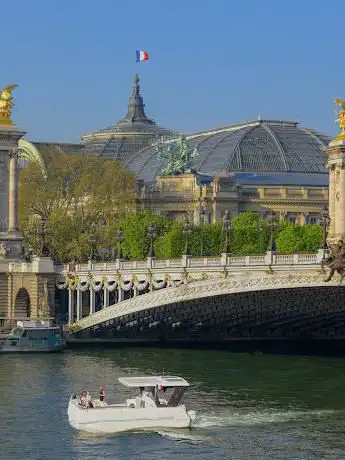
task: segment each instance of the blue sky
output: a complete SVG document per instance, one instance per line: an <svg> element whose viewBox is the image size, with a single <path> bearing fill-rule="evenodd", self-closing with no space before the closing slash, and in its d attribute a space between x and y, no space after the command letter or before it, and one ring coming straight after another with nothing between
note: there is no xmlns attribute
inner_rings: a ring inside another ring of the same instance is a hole
<svg viewBox="0 0 345 460"><path fill-rule="evenodd" d="M147 114L164 127L186 132L226 125L256 118L295 119L303 125L332 135L336 133L334 96L345 97L345 63L343 21L345 16L345 2L341 0L294 0L284 1L262 0L43 0L2 0L1 16L7 20L1 22L1 62L0 85L15 82L21 86L16 90L15 123L28 132L27 137L32 140L77 142L82 134L113 124L125 114L134 74L139 73ZM151 61L135 64L135 49L148 50Z"/></svg>

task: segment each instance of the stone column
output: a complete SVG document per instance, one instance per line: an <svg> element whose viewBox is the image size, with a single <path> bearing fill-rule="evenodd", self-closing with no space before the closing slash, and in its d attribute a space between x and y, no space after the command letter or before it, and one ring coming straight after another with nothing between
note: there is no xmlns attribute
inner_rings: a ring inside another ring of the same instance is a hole
<svg viewBox="0 0 345 460"><path fill-rule="evenodd" d="M77 313L77 320L78 322L81 318L82 320L82 291L79 289L77 289L77 307L76 305Z"/></svg>
<svg viewBox="0 0 345 460"><path fill-rule="evenodd" d="M89 289L90 291L90 308L89 313L90 315L94 313L95 313L95 292L91 285Z"/></svg>
<svg viewBox="0 0 345 460"><path fill-rule="evenodd" d="M335 232L335 166L336 165L333 164L329 165L329 205L328 210L330 219L329 234L329 235L333 235Z"/></svg>
<svg viewBox="0 0 345 460"><path fill-rule="evenodd" d="M0 233L0 243L5 253L4 258L13 260L22 258L22 238L18 230L17 210L18 192L17 164L18 148L18 143L25 134L25 132L19 130L13 125L0 125L0 164L1 168L0 175L0 199L0 221L6 223Z"/></svg>
<svg viewBox="0 0 345 460"><path fill-rule="evenodd" d="M104 288L104 299L103 308L107 308L109 305L109 292L105 285Z"/></svg>
<svg viewBox="0 0 345 460"><path fill-rule="evenodd" d="M8 232L11 233L17 232L18 228L18 192L17 157L17 150L14 149L9 152L9 213L8 228Z"/></svg>
<svg viewBox="0 0 345 460"><path fill-rule="evenodd" d="M335 225L335 238L344 240L345 232L345 165L343 162L340 166L339 164L336 171L337 176L336 191L336 209L335 218L336 216Z"/></svg>
<svg viewBox="0 0 345 460"><path fill-rule="evenodd" d="M74 290L70 289L68 289L68 324L72 324L74 321Z"/></svg>
<svg viewBox="0 0 345 460"><path fill-rule="evenodd" d="M331 141L327 149L328 155L329 181L329 215L332 220L328 235L328 242L331 246L341 239L345 241L345 141L337 138L335 140Z"/></svg>
<svg viewBox="0 0 345 460"><path fill-rule="evenodd" d="M123 300L124 296L124 292L122 288L121 288L119 284L118 289L118 302L121 302Z"/></svg>
<svg viewBox="0 0 345 460"><path fill-rule="evenodd" d="M300 225L304 225L308 224L309 214L308 212L302 212L299 216L299 223Z"/></svg>

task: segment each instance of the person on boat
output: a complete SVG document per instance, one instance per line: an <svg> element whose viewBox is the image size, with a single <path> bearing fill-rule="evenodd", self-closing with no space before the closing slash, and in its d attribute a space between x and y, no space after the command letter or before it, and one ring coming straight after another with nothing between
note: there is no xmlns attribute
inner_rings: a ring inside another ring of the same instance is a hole
<svg viewBox="0 0 345 460"><path fill-rule="evenodd" d="M100 387L99 396L99 406L102 407L108 407L108 405L105 400L105 391L104 387Z"/></svg>
<svg viewBox="0 0 345 460"><path fill-rule="evenodd" d="M80 394L79 403L81 406L86 407L87 407L88 403L87 398L87 393L86 391L82 391Z"/></svg>
<svg viewBox="0 0 345 460"><path fill-rule="evenodd" d="M94 404L93 404L91 396L89 392L87 392L86 401L87 399L87 407L89 408L93 408L94 406Z"/></svg>

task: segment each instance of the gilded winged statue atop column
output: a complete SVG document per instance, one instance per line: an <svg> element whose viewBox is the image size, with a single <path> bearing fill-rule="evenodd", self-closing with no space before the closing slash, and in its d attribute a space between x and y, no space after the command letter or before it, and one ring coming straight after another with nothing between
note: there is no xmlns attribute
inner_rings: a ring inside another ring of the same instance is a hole
<svg viewBox="0 0 345 460"><path fill-rule="evenodd" d="M335 100L336 104L341 108L337 112L338 117L336 121L339 123L339 126L341 130L341 132L337 137L345 140L345 101L339 98L335 98Z"/></svg>
<svg viewBox="0 0 345 460"><path fill-rule="evenodd" d="M0 124L3 123L8 124L12 124L11 117L12 108L14 107L12 92L18 85L14 84L12 84L5 87L0 90Z"/></svg>

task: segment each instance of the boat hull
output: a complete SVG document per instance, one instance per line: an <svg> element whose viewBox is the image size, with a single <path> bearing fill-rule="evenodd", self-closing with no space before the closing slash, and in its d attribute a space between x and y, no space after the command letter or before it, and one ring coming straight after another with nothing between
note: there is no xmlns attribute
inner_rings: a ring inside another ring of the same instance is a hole
<svg viewBox="0 0 345 460"><path fill-rule="evenodd" d="M68 407L68 416L70 425L74 428L78 430L94 433L111 433L134 430L162 428L188 428L191 424L192 419L187 412L185 406L171 407L147 408L134 408L118 405L90 409L80 408L76 403L71 400Z"/></svg>
<svg viewBox="0 0 345 460"><path fill-rule="evenodd" d="M0 354L19 353L49 353L60 352L64 350L66 346L65 345L51 346L34 347L26 346L19 346L15 347L7 346L6 345L2 346L0 344Z"/></svg>

